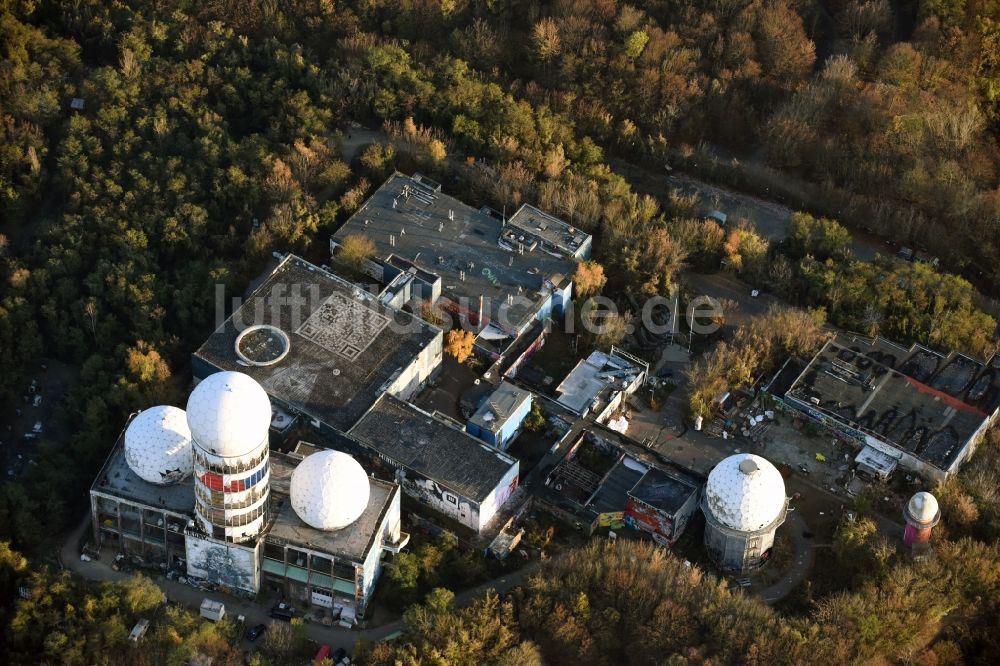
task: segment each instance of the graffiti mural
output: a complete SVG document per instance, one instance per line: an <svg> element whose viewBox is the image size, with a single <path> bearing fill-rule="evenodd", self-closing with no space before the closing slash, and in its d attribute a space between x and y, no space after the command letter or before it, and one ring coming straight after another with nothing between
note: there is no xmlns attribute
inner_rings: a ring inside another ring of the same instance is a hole
<svg viewBox="0 0 1000 666"><path fill-rule="evenodd" d="M636 501L630 497L627 502L625 514L630 520L630 524L641 530L659 534L665 537L671 542L676 538L674 522L672 517L645 504Z"/></svg>
<svg viewBox="0 0 1000 666"><path fill-rule="evenodd" d="M400 485L404 493L424 503L442 513L458 520L463 524L478 531L480 527L479 507L466 499L449 491L430 479L400 472L397 476L397 481Z"/></svg>
<svg viewBox="0 0 1000 666"><path fill-rule="evenodd" d="M203 578L216 584L250 592L257 592L256 556L254 550L234 544L226 544L201 538L188 534L186 539L187 575Z"/></svg>

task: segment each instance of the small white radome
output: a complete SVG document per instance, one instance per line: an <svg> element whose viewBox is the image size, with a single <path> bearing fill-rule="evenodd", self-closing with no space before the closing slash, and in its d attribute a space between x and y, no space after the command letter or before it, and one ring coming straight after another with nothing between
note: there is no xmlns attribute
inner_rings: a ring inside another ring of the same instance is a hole
<svg viewBox="0 0 1000 666"><path fill-rule="evenodd" d="M321 530L335 530L344 528L358 519L367 507L370 493L369 480L364 470L358 462L348 454L332 450L324 450L306 457L295 469L291 478L290 496L292 507L300 519L312 527Z"/></svg>
<svg viewBox="0 0 1000 666"><path fill-rule="evenodd" d="M173 406L155 406L140 412L129 425L124 436L125 459L130 469L147 482L163 485L179 482L193 472L192 442L185 411Z"/></svg>
<svg viewBox="0 0 1000 666"><path fill-rule="evenodd" d="M271 416L271 407L269 398L264 390L253 378L238 372L226 371L213 374L202 380L190 395L187 405L188 424L195 444L208 453L224 457L242 456L254 451L267 439Z"/></svg>
<svg viewBox="0 0 1000 666"><path fill-rule="evenodd" d="M910 518L919 525L935 523L939 515L939 505L935 497L930 493L922 491L913 495L907 506L907 510Z"/></svg>

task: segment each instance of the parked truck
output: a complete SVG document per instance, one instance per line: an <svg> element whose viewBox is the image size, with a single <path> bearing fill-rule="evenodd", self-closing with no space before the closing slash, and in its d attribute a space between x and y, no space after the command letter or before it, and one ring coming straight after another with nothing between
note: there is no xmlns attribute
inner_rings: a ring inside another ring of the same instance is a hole
<svg viewBox="0 0 1000 666"><path fill-rule="evenodd" d="M225 608L222 602L213 601L207 598L205 598L201 604L200 609L200 615L205 618L214 622L220 621L225 615Z"/></svg>

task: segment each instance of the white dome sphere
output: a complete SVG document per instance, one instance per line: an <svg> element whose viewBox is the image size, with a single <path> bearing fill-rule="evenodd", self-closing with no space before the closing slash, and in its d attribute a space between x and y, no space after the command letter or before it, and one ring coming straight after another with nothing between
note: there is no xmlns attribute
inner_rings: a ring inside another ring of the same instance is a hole
<svg viewBox="0 0 1000 666"><path fill-rule="evenodd" d="M937 500L931 493L922 491L914 494L907 506L907 512L909 517L913 519L916 523L923 524L936 523L939 513L939 506Z"/></svg>
<svg viewBox="0 0 1000 666"><path fill-rule="evenodd" d="M192 437L196 445L207 452L224 457L242 456L253 451L266 439L271 419L271 406L267 394L255 380L245 374L229 371L212 374L200 382L189 397L187 405L187 417Z"/></svg>
<svg viewBox="0 0 1000 666"><path fill-rule="evenodd" d="M726 527L736 530L748 532L759 530L773 523L781 514L785 507L786 498L784 482L778 470L768 461L760 456L744 453L727 457L714 468L709 475L705 491L706 504L715 518Z"/></svg>
<svg viewBox="0 0 1000 666"><path fill-rule="evenodd" d="M311 527L323 530L337 530L349 525L359 518L367 507L370 493L369 480L362 466L350 455L335 450L325 450L307 456L292 473L290 495L292 506L298 516Z"/></svg>
<svg viewBox="0 0 1000 666"><path fill-rule="evenodd" d="M124 436L125 459L130 469L145 481L162 485L179 482L193 472L193 461L191 435L184 410L171 406L155 406L140 412L129 425Z"/></svg>

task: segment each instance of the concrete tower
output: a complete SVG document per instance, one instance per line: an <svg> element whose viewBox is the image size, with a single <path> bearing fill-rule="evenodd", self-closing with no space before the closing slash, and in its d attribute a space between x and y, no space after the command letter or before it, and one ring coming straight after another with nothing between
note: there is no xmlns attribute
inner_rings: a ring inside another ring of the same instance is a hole
<svg viewBox="0 0 1000 666"><path fill-rule="evenodd" d="M712 559L725 571L749 571L761 567L769 557L777 528L784 522L787 509L784 482L779 472L770 462L759 456L744 453L727 457L712 470L708 478L702 503L702 509L706 519L705 546Z"/></svg>
<svg viewBox="0 0 1000 666"><path fill-rule="evenodd" d="M904 535L904 544L916 550L926 548L930 540L932 528L940 521L940 510L936 498L928 492L918 492L911 499L904 510L903 514L906 524Z"/></svg>
<svg viewBox="0 0 1000 666"><path fill-rule="evenodd" d="M210 375L195 388L187 402L187 418L193 443L195 502L195 514L201 530L217 540L238 543L252 540L260 533L266 522L269 492L268 451L268 431L271 418L271 406L267 395L257 382L247 375L227 371Z"/></svg>

